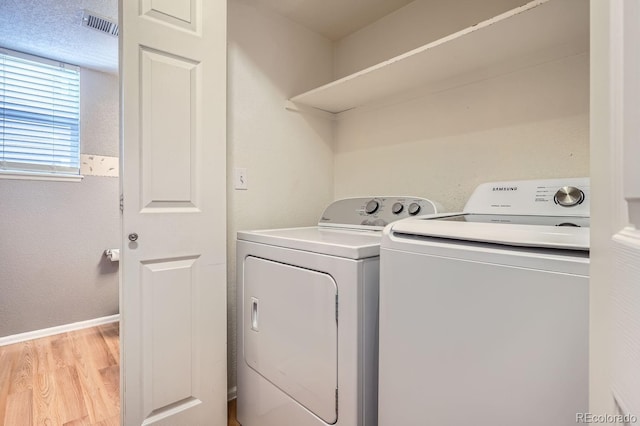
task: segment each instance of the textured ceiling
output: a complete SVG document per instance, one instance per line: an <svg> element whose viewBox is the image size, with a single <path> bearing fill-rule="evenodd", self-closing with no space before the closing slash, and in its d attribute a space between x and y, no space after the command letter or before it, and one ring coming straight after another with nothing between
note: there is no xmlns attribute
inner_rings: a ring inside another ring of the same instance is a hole
<svg viewBox="0 0 640 426"><path fill-rule="evenodd" d="M118 42L117 38L86 27L81 25L82 11L86 9L99 15L116 21L118 16L118 0L0 0L0 46L11 49L114 74L118 73Z"/></svg>
<svg viewBox="0 0 640 426"><path fill-rule="evenodd" d="M115 21L118 15L118 0L0 0L0 47L16 50L114 74L118 73L118 39L81 25L82 12L85 9ZM398 9L411 2L413 0L253 0L253 2L268 8L332 40L338 40Z"/></svg>
<svg viewBox="0 0 640 426"><path fill-rule="evenodd" d="M263 5L279 14L288 18L334 41L338 40L358 30L392 12L412 2L414 0L253 0L254 3Z"/></svg>

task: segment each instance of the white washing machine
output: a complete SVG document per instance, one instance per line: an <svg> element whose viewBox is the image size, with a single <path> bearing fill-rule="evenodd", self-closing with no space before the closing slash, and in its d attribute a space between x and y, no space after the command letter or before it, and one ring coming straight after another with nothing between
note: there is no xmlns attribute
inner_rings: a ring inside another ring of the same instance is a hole
<svg viewBox="0 0 640 426"><path fill-rule="evenodd" d="M587 178L489 183L478 186L462 212L410 219L392 224L385 229L381 249L379 379L379 426L455 426L471 424L479 426L575 426L577 413L588 413L589 233L589 182Z"/></svg>
<svg viewBox="0 0 640 426"><path fill-rule="evenodd" d="M429 200L412 197L371 197L338 200L326 208L317 227L238 232L237 251L238 354L237 359L237 417L242 426L318 426L327 425L350 426L375 426L377 422L377 373L379 262L379 248L382 230L389 222L421 213L434 213L442 210L437 204Z"/></svg>

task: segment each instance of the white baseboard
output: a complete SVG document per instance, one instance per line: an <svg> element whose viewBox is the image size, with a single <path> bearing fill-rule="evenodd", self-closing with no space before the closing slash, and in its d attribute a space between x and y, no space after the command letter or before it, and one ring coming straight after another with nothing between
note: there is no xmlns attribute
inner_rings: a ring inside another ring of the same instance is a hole
<svg viewBox="0 0 640 426"><path fill-rule="evenodd" d="M3 337L0 337L0 346L9 345L35 339L87 328L119 321L119 313L114 315L78 322L27 332Z"/></svg>
<svg viewBox="0 0 640 426"><path fill-rule="evenodd" d="M236 398L237 396L237 387L235 386L232 388L228 389L228 401L230 401Z"/></svg>

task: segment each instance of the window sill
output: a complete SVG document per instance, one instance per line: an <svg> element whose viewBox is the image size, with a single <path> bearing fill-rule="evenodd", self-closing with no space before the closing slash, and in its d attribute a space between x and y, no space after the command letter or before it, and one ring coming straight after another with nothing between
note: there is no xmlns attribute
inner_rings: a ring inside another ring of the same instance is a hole
<svg viewBox="0 0 640 426"><path fill-rule="evenodd" d="M55 181L76 182L81 182L84 177L83 175L75 174L66 174L54 173L38 172L16 171L0 170L0 179L29 180Z"/></svg>

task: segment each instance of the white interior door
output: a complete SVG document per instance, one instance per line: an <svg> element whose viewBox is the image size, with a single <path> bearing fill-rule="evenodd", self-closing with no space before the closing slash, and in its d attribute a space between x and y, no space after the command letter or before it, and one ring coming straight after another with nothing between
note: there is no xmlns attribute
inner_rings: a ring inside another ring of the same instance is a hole
<svg viewBox="0 0 640 426"><path fill-rule="evenodd" d="M618 99L620 106L616 120L620 127L618 132L619 138L613 140L622 157L620 178L622 178L621 193L615 202L621 206L624 221L612 238L611 253L613 270L612 307L613 334L612 345L612 390L618 406L623 414L640 416L640 345L640 229L640 154L640 52L639 48L640 34L640 0L615 1L614 21L619 18L622 30L618 50L622 57L617 59L619 65L621 86Z"/></svg>
<svg viewBox="0 0 640 426"><path fill-rule="evenodd" d="M121 280L122 400L123 425L159 424L174 425L226 425L226 216L225 212L226 114L226 2L195 0L120 0L121 133L122 137L121 159L123 203Z"/></svg>
<svg viewBox="0 0 640 426"><path fill-rule="evenodd" d="M613 0L606 2L591 0L591 126L592 220L590 344L590 412L598 414L611 414L616 410L628 417L623 419L625 424L635 423L631 415L640 417L640 293L640 168L638 162L640 151L640 51L640 0Z"/></svg>

